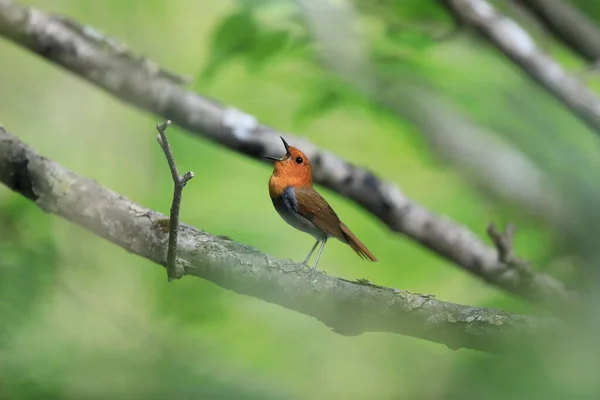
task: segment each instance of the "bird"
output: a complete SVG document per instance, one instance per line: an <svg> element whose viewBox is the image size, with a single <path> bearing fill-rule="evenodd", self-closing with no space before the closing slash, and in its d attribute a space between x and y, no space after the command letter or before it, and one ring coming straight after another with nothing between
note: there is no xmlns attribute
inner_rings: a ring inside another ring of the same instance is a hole
<svg viewBox="0 0 600 400"><path fill-rule="evenodd" d="M284 138L280 136L286 151L285 155L280 158L264 156L268 159L274 161L274 168L269 180L269 193L274 207L283 220L293 227L314 237L316 242L301 265L308 266L308 262L319 244L320 245L311 274L315 271L327 240L333 237L348 245L362 258L375 262L377 259L340 219L336 213L324 198L313 188L312 171L311 163L304 153L297 148L288 145Z"/></svg>

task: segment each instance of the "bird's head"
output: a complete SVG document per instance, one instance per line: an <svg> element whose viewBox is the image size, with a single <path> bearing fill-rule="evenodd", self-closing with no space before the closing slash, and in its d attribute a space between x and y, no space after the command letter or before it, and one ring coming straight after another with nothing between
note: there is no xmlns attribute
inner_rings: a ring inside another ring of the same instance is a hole
<svg viewBox="0 0 600 400"><path fill-rule="evenodd" d="M302 151L292 146L289 146L283 137L280 137L285 147L286 152L283 157L277 158L268 156L264 157L274 161L274 167L273 176L288 181L288 184L294 186L304 186L312 184L312 168L310 162Z"/></svg>

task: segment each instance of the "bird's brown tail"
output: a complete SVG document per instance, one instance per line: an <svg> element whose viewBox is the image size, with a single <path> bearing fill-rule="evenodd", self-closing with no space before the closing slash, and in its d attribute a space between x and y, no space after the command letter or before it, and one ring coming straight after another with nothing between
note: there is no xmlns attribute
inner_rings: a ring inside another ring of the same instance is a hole
<svg viewBox="0 0 600 400"><path fill-rule="evenodd" d="M370 252L367 248L350 230L345 224L341 223L341 228L344 235L350 247L360 256L364 258L367 258L372 261L377 261L376 257Z"/></svg>

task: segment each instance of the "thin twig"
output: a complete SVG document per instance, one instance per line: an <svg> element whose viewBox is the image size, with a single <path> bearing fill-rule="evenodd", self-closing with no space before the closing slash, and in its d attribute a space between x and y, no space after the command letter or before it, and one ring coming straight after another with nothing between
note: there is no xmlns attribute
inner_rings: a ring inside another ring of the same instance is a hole
<svg viewBox="0 0 600 400"><path fill-rule="evenodd" d="M173 199L170 211L169 226L169 232L167 256L167 266L168 280L179 279L184 275L184 267L176 264L177 241L179 222L179 215L183 189L189 180L191 180L194 176L193 172L188 172L180 176L176 166L176 163L165 133L167 127L171 124L171 120L166 120L161 124L156 126L158 133L157 140L165 155L170 169L174 185Z"/></svg>
<svg viewBox="0 0 600 400"><path fill-rule="evenodd" d="M498 260L506 265L519 271L522 276L531 278L534 274L534 272L529 264L525 261L515 256L513 248L514 235L516 231L516 225L512 223L506 224L504 231L499 231L493 222L488 225L487 233L494 243L496 248L498 251Z"/></svg>

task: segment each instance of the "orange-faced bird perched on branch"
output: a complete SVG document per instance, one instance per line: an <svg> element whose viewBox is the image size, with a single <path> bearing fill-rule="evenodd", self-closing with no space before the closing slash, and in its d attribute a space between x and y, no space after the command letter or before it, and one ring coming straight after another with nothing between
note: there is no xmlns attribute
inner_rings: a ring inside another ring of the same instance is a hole
<svg viewBox="0 0 600 400"><path fill-rule="evenodd" d="M319 243L321 243L312 272L316 269L321 255L328 238L334 237L347 244L360 256L373 261L378 261L375 257L367 248L350 230L340 219L324 198L313 188L311 164L303 152L296 148L288 145L286 141L281 137L287 153L281 158L265 157L274 161L274 169L269 181L269 191L274 207L282 218L289 224L297 229L312 235L317 240L303 262L306 266Z"/></svg>

